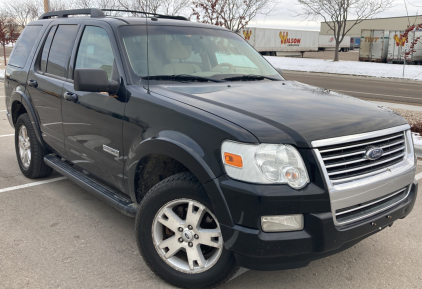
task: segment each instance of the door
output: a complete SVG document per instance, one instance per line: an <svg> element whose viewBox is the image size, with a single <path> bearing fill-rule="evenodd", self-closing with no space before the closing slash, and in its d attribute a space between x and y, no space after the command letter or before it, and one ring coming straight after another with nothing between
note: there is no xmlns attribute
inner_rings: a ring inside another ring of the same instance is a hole
<svg viewBox="0 0 422 289"><path fill-rule="evenodd" d="M56 152L65 157L63 126L61 111L61 98L63 85L66 78L70 53L72 49L78 28L78 24L60 24L60 22L54 22L58 24L53 26L48 29L42 46L40 45L37 56L29 72L27 90L39 121L43 137L47 144Z"/></svg>
<svg viewBox="0 0 422 289"><path fill-rule="evenodd" d="M370 41L371 37L371 31L369 30L362 30L361 42L359 53L359 57L363 60L367 60L370 59L370 55L371 43Z"/></svg>
<svg viewBox="0 0 422 289"><path fill-rule="evenodd" d="M64 85L62 105L62 110L65 138L65 143L68 160L113 186L124 191L123 170L122 126L126 95L124 89L120 88L116 96L105 93L99 93L75 91L73 81L73 74L70 74ZM86 21L87 25L83 29L79 39L79 43L74 50L71 65L74 69L85 68L100 68L105 70L110 80L122 81L120 77L122 69L117 67L117 63L122 63L115 58L118 54L113 34L108 24L101 25L91 21Z"/></svg>
<svg viewBox="0 0 422 289"><path fill-rule="evenodd" d="M383 58L383 54L384 46L383 48L384 42L384 31L382 30L375 30L373 31L372 32L372 39L371 59L376 60L382 60Z"/></svg>

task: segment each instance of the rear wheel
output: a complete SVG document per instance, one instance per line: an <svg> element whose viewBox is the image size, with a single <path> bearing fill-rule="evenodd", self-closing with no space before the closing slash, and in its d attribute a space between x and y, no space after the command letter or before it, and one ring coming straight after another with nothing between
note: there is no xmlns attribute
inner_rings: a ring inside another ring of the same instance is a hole
<svg viewBox="0 0 422 289"><path fill-rule="evenodd" d="M25 112L24 114L20 115L15 125L15 146L18 163L21 171L26 177L34 179L37 178L45 177L51 174L52 169L44 163L44 157L47 153L38 141L36 137L35 132L29 117Z"/></svg>
<svg viewBox="0 0 422 289"><path fill-rule="evenodd" d="M153 272L160 277L173 285L184 288L208 288L216 286L228 280L238 270L233 254L224 248L220 226L217 219L212 211L212 207L203 187L191 173L180 173L164 180L152 188L142 201L136 219L136 236L141 254Z"/></svg>

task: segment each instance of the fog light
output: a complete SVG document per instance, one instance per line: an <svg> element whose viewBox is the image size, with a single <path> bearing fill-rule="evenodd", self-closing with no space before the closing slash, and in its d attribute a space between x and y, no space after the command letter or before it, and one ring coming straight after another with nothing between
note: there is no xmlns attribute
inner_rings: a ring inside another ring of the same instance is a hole
<svg viewBox="0 0 422 289"><path fill-rule="evenodd" d="M302 214L297 214L295 215L272 216L261 216L261 222L262 230L265 232L276 232L291 231L295 231L302 230L304 226L304 219Z"/></svg>

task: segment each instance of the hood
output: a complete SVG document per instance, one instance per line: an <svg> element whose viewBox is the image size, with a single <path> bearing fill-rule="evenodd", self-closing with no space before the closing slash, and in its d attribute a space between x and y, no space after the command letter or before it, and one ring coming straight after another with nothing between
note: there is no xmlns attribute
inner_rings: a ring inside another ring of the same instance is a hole
<svg viewBox="0 0 422 289"><path fill-rule="evenodd" d="M163 85L151 87L152 91L202 109L223 118L244 128L256 136L260 142L269 143L286 143L293 144L299 147L311 147L311 141L316 140L368 132L389 128L407 123L407 121L395 112L368 102L342 94L293 81L258 81L254 82L238 82L209 84Z"/></svg>

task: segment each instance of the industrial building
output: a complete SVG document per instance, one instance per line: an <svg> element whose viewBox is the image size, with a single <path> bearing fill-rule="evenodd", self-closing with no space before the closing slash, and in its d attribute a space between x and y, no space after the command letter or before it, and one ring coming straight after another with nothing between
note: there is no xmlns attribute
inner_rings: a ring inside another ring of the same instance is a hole
<svg viewBox="0 0 422 289"><path fill-rule="evenodd" d="M393 31L401 30L405 30L409 24L417 23L416 24L422 23L422 15L417 16L410 16L383 18L377 18L365 20L358 24L353 27L346 35L352 37L356 37L361 38L361 29L380 30L395 30ZM333 31L329 27L326 22L321 22L320 35L333 35ZM346 29L349 29L351 25L356 22L353 20L348 20L346 25Z"/></svg>

